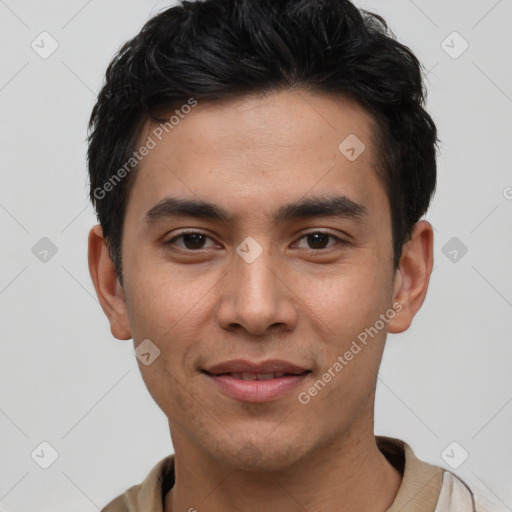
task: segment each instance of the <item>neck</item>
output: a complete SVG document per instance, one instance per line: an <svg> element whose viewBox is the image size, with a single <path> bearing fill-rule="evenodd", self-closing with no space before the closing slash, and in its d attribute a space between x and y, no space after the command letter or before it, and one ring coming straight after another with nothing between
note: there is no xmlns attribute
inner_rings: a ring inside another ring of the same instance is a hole
<svg viewBox="0 0 512 512"><path fill-rule="evenodd" d="M378 449L372 427L371 431L365 432L358 428L358 434L348 433L334 445L330 444L319 448L283 471L262 472L234 469L205 454L191 443L175 443L175 485L165 497L165 512L197 511L202 512L223 512L227 510L250 512L260 511L263 502L266 512L304 512L323 512L329 510L340 512L361 512L365 511L384 512L390 508L401 484L402 476L388 461Z"/></svg>

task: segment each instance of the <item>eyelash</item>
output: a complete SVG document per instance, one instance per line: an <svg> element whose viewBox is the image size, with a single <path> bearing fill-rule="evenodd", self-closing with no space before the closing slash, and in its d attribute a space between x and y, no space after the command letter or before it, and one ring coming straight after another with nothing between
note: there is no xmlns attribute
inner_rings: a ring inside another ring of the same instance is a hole
<svg viewBox="0 0 512 512"><path fill-rule="evenodd" d="M321 249L305 249L314 252L318 252L327 251L336 245L348 245L348 242L336 236L329 232L320 230L316 230L305 234L301 236L298 240L302 240L302 239L312 235L319 234L325 235L335 240L337 242L333 246ZM197 234L203 236L207 238L212 239L209 235L196 230L186 230L181 232L177 235L165 243L165 245L173 245L175 241L181 238L186 235L193 234ZM179 248L182 250L188 252L199 252L205 249L201 248L196 250L192 249L184 248Z"/></svg>

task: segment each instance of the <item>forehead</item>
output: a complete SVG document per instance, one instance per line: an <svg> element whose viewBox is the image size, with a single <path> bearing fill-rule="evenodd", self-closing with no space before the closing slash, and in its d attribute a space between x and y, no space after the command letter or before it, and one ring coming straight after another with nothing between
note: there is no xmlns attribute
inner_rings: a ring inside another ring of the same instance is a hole
<svg viewBox="0 0 512 512"><path fill-rule="evenodd" d="M283 90L243 96L235 98L213 101L199 101L193 109L187 107L186 103L166 113L163 117L172 123L147 123L143 130L141 144L145 135L153 135L159 143L163 140L170 144L174 141L177 146L180 142L196 143L198 155L204 151L211 155L211 149L221 143L224 151L232 149L239 155L244 152L256 153L268 146L295 149L301 147L313 148L320 143L326 149L336 149L341 142L351 135L359 138L369 150L366 156L373 151L372 144L374 119L359 103L346 97L301 91L293 91ZM201 132L200 141L189 137L195 132Z"/></svg>
<svg viewBox="0 0 512 512"><path fill-rule="evenodd" d="M361 203L371 201L380 183L375 171L376 163L373 135L373 118L355 102L346 98L336 98L321 94L292 91L273 92L213 102L199 102L193 109L176 109L168 113L171 124L147 123L141 133L140 146L151 138L154 146L139 164L133 187L138 193L131 198L144 203L149 208L168 195L209 198L214 202L227 204L237 198L239 206L256 198L266 198L269 207L286 198L292 201L313 192L317 195L340 193Z"/></svg>

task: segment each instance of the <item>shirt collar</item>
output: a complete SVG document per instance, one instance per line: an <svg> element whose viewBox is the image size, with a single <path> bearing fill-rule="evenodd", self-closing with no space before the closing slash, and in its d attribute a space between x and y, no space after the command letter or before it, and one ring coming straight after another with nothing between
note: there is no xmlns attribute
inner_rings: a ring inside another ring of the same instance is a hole
<svg viewBox="0 0 512 512"><path fill-rule="evenodd" d="M402 472L402 482L394 501L387 512L431 512L435 511L442 485L443 468L425 462L417 458L409 445L402 440L383 436L376 436L377 447L385 455L389 462Z"/></svg>
<svg viewBox="0 0 512 512"><path fill-rule="evenodd" d="M382 436L376 436L377 446L391 464L399 470L403 476L401 485L393 503L387 512L434 512L442 485L442 475L444 470L440 467L429 464L417 458L408 444L398 439ZM174 453L159 461L152 469L144 481L140 484L132 487L104 508L101 512L164 512L164 497L174 484L175 480Z"/></svg>

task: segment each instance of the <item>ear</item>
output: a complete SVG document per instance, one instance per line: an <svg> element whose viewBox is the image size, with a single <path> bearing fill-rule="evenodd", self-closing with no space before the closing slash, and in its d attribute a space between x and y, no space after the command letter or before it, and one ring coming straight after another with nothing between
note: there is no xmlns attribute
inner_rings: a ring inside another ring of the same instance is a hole
<svg viewBox="0 0 512 512"><path fill-rule="evenodd" d="M433 265L433 228L427 221L420 221L414 227L410 240L404 245L398 269L396 273L394 286L393 303L398 303L402 306L396 308L397 314L388 324L388 333L399 333L407 330L410 326L413 318L422 305L426 296Z"/></svg>
<svg viewBox="0 0 512 512"><path fill-rule="evenodd" d="M88 259L89 271L99 300L102 308L110 323L111 332L114 337L120 340L127 340L132 338L127 311L124 292L120 284L115 271L115 267L110 257L106 243L100 225L96 225L89 231L88 246Z"/></svg>

